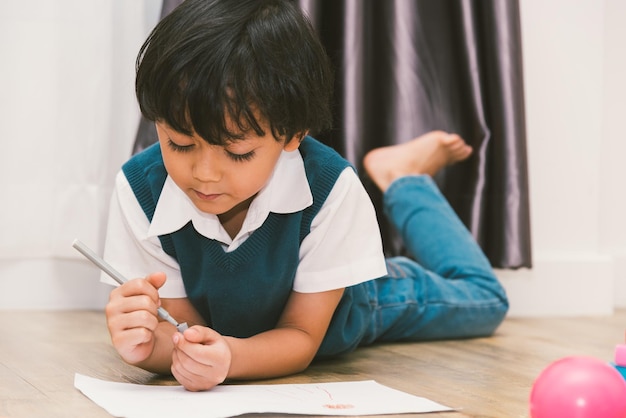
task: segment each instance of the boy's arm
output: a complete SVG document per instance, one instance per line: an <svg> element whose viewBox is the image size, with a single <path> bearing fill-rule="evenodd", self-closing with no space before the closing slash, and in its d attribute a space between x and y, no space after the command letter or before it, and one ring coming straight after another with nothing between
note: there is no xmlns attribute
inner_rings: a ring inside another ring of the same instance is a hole
<svg viewBox="0 0 626 418"><path fill-rule="evenodd" d="M343 294L343 288L319 293L292 293L276 328L247 338L224 337L207 327L192 327L184 333L185 338L176 338L173 360L172 371L177 380L188 390L207 390L227 379L253 379L273 377L295 373L304 370L313 359L325 335L335 310Z"/></svg>
<svg viewBox="0 0 626 418"><path fill-rule="evenodd" d="M313 359L319 348L325 335L335 310L343 294L343 288L330 291L315 293L304 293L292 292L284 311L275 329L257 335L246 339L226 338L232 352L232 361L228 377L235 379L263 378L291 374L306 369Z"/></svg>

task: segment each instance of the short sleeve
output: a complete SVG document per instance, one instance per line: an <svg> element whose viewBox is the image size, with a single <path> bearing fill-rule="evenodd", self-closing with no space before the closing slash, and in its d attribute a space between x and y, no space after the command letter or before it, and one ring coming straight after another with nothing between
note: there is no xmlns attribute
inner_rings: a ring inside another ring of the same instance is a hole
<svg viewBox="0 0 626 418"><path fill-rule="evenodd" d="M383 276L387 274L380 231L374 207L369 196L352 168L347 168L340 175L324 204L312 222L311 231L302 242L300 250L300 261L294 284L294 290L303 293L321 292L350 286Z"/></svg>
<svg viewBox="0 0 626 418"><path fill-rule="evenodd" d="M117 270L129 279L140 277L144 277L153 272L164 272L167 278L166 283L159 289L159 293L162 298L181 298L186 296L181 274L177 261L167 254L162 248L158 237L148 237L149 221L135 197L125 176L120 171L116 178L116 182L110 205L104 254L104 258ZM117 285L113 280L103 273L100 280L110 284Z"/></svg>

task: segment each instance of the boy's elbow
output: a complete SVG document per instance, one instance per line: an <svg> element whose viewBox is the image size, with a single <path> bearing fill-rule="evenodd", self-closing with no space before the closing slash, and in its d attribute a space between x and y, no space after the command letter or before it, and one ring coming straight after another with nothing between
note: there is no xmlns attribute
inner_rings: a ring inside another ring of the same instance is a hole
<svg viewBox="0 0 626 418"><path fill-rule="evenodd" d="M307 354L306 356L300 356L297 358L292 358L292 361L284 363L276 369L274 373L270 373L269 376L273 377L282 376L287 376L303 372L308 369L312 362L314 357Z"/></svg>

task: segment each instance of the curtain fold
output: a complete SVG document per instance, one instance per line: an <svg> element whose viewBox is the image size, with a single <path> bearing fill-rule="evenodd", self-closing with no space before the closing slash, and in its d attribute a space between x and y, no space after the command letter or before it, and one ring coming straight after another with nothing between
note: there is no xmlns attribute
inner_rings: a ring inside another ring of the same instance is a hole
<svg viewBox="0 0 626 418"><path fill-rule="evenodd" d="M315 136L336 149L362 172L362 157L372 148L405 142L426 132L437 129L459 133L475 150L470 159L440 171L435 180L459 216L476 238L495 268L532 267L520 22L518 0L436 0L295 0L309 16L319 34L336 69L334 129ZM387 255L404 254L404 247L399 237L380 215L384 245ZM155 140L154 126L141 121L134 149L135 153ZM372 183L362 175L362 179L380 214L382 197ZM167 13L181 0L164 0L162 13Z"/></svg>
<svg viewBox="0 0 626 418"><path fill-rule="evenodd" d="M431 130L438 129L459 133L474 149L474 155L469 160L442 170L435 179L455 210L474 235L494 266L501 268L532 267L520 22L518 1L408 0L381 1L371 0L299 0L299 4L310 16L336 68L336 118L333 131L317 136L339 151L363 172L361 161L366 152L374 147L402 143ZM380 217L387 255L404 254L404 248L398 236ZM381 209L381 195L366 177L362 177L377 207Z"/></svg>

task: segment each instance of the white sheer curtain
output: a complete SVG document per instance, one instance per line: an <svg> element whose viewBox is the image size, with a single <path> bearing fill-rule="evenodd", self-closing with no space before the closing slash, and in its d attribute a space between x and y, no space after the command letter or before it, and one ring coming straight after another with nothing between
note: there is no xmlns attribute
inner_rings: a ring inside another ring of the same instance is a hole
<svg viewBox="0 0 626 418"><path fill-rule="evenodd" d="M109 289L99 284L97 271L70 247L76 237L101 252L112 183L118 168L130 155L139 117L134 95L134 61L139 47L160 16L161 0L33 0L26 2L15 0L0 0L0 250L0 308L64 308L101 307Z"/></svg>

